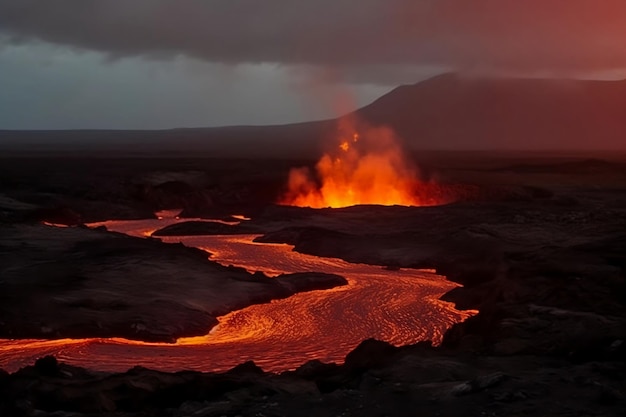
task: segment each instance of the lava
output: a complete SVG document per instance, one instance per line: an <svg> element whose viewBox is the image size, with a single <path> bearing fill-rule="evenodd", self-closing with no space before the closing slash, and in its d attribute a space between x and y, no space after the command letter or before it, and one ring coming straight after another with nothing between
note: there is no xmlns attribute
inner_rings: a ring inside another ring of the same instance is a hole
<svg viewBox="0 0 626 417"><path fill-rule="evenodd" d="M184 244L206 250L212 254L211 259L225 265L234 265L273 276L283 273L314 271L342 274L350 285L331 289L299 293L289 298L251 306L218 318L219 323L208 335L179 339L175 344L149 343L116 338L45 340L0 340L0 367L13 371L45 355L53 355L67 363L105 371L123 371L138 365L165 371L192 369L204 371L224 371L246 360L252 360L267 371L281 371L294 368L311 359L339 362L363 340L372 337L398 345L409 344L424 340L441 341L444 332L453 324L464 320L476 312L456 310L452 303L441 301L439 297L458 285L432 272L408 269L392 271L376 266L349 263L339 259L317 257L294 252L292 246L284 244L266 244L253 242L255 235L231 235L227 236L187 236L162 238L167 242ZM159 220L108 221L91 226L104 225L110 230L140 237L157 228L180 221L170 214Z"/></svg>
<svg viewBox="0 0 626 417"><path fill-rule="evenodd" d="M323 155L316 165L314 174L308 167L295 168L290 171L287 186L287 191L279 201L280 204L304 207L321 208L335 208L366 204L416 206L436 205L441 203L436 197L427 195L424 191L428 187L419 180L417 169L406 156L392 130L384 127L358 127L352 118L346 117L339 122L338 137L338 144L334 150Z"/></svg>

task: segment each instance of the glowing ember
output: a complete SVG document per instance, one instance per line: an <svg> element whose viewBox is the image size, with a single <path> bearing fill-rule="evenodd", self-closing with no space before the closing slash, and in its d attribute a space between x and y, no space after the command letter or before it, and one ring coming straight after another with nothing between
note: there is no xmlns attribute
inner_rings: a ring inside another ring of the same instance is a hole
<svg viewBox="0 0 626 417"><path fill-rule="evenodd" d="M240 215L236 214L237 215L231 215L231 217L237 220L243 221L247 221L251 220L251 218L244 215Z"/></svg>
<svg viewBox="0 0 626 417"><path fill-rule="evenodd" d="M54 227L64 228L69 227L69 226L65 224L61 224L49 222L45 222L45 221L41 223L47 226Z"/></svg>
<svg viewBox="0 0 626 417"><path fill-rule="evenodd" d="M281 200L279 204L318 208L330 207L335 208L366 204L417 206L434 205L440 203L430 198L424 198L420 190L423 186L418 179L417 171L405 156L393 132L387 128L367 128L358 133L351 119L343 118L339 125L339 145L334 151L326 154L317 163L314 174L307 168L296 168L291 170L288 182L288 190Z"/></svg>

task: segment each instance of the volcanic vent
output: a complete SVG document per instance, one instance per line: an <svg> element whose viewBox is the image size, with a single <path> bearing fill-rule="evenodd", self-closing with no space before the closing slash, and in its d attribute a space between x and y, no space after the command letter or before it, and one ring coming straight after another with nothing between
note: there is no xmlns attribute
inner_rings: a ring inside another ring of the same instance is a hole
<svg viewBox="0 0 626 417"><path fill-rule="evenodd" d="M382 205L425 206L444 204L435 184L420 181L417 168L406 155L393 131L385 127L371 127L357 122L349 116L339 120L336 138L337 142L332 150L324 154L315 166L314 170L307 167L294 168L290 171L286 192L279 201L279 204L315 208L336 208L368 204Z"/></svg>

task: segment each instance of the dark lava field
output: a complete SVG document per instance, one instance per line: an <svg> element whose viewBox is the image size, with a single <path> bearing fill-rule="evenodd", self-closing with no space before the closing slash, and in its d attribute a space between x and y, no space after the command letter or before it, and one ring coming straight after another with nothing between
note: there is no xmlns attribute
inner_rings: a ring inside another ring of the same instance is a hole
<svg viewBox="0 0 626 417"><path fill-rule="evenodd" d="M626 410L626 156L618 155L581 156L546 154L430 153L416 157L430 190L454 202L431 207L357 206L338 209L312 209L276 205L290 168L310 161L220 159L181 157L14 157L0 160L0 340L120 337L149 342L170 342L182 336L202 336L215 325L216 317L250 305L288 297L299 292L342 287L347 282L340 276L309 271L305 276L271 278L239 268L218 265L198 249L89 228L84 224L115 219L149 219L159 210L182 209L179 217L231 220L234 213L251 219L236 225L183 222L155 232L154 236L244 234L259 235L257 242L291 244L296 252L393 269L429 268L461 285L441 297L460 309L479 312L450 328L436 347L427 341L401 347L373 339L364 340L339 363L308 362L283 373L270 373L248 360L226 372L160 372L142 366L116 373L69 365L50 356L32 358L31 365L0 374L0 416L8 416L380 416L511 416L515 415L622 416ZM0 360L10 353L10 343L0 343Z"/></svg>

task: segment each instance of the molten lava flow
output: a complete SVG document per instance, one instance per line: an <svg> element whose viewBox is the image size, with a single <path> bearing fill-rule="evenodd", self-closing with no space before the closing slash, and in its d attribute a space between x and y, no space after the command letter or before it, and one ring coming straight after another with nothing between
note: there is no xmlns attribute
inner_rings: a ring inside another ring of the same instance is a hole
<svg viewBox="0 0 626 417"><path fill-rule="evenodd" d="M296 168L291 170L288 182L288 191L278 203L282 204L305 207L319 208L330 207L334 208L365 204L419 206L440 204L433 198L424 198L424 193L420 191L421 184L418 178L416 169L406 158L393 132L387 128L365 128L358 132L352 120L345 117L339 124L339 144L335 150L326 154L320 159L315 168L315 175L307 168Z"/></svg>
<svg viewBox="0 0 626 417"><path fill-rule="evenodd" d="M219 323L208 335L180 339L174 344L140 342L117 338L67 339L59 340L0 340L0 367L11 372L30 364L38 357L53 355L63 362L99 370L122 372L137 365L167 371L194 369L204 371L224 371L246 360L252 360L267 371L283 371L295 368L308 360L317 359L328 362L339 362L364 339L375 338L397 345L404 345L426 340L440 343L446 330L455 323L465 320L476 312L455 310L454 304L440 300L441 296L458 285L432 272L409 269L389 270L377 266L349 263L340 259L316 257L295 252L291 245L254 242L255 235L227 235L223 236L194 236L162 237L163 241L173 243L181 242L188 246L208 250L213 260L223 265L234 265L253 271L261 271L270 276L303 271L316 271L343 275L350 285L324 290L303 292L287 298L234 311L219 318ZM152 219L102 222L91 226L104 225L110 230L138 237L158 228L184 221L164 215L162 220Z"/></svg>

